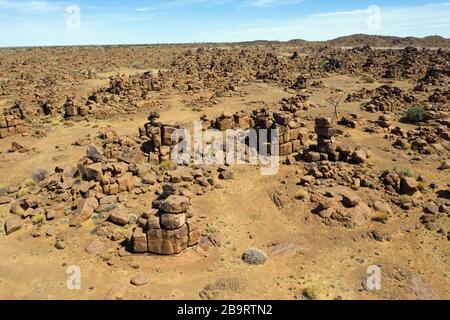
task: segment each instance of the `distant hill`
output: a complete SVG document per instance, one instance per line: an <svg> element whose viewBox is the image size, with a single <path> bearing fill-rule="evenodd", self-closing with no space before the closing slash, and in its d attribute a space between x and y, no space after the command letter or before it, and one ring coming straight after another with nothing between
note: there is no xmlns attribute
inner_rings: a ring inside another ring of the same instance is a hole
<svg viewBox="0 0 450 320"><path fill-rule="evenodd" d="M423 38L411 37L405 37L385 36L361 34L357 34L353 35L345 36L326 41L308 41L301 39L293 39L285 42L279 41L258 40L252 41L234 43L240 45L244 44L247 45L270 45L285 44L299 46L319 46L342 47L360 47L364 46L377 47L396 47L400 48L409 47L436 48L434 47L445 48L450 48L450 39L445 38L437 35L428 36Z"/></svg>
<svg viewBox="0 0 450 320"><path fill-rule="evenodd" d="M355 47L367 45L373 47L406 47L410 46L417 47L450 47L450 40L437 35L425 37L424 38L408 37L403 38L401 37L358 34L357 34L355 35L346 36L323 42L325 44L331 46L338 46L342 47L346 46L351 47Z"/></svg>

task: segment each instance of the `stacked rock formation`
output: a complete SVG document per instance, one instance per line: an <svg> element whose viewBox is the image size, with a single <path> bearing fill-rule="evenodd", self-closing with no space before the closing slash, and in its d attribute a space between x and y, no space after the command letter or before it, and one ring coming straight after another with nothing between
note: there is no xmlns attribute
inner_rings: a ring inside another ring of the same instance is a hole
<svg viewBox="0 0 450 320"><path fill-rule="evenodd" d="M244 112L239 112L233 115L225 113L221 115L218 119L212 121L211 126L222 131L229 129L247 129L252 128L256 130L265 129L278 129L279 135L279 142L280 146L279 151L279 156L286 156L298 152L302 146L306 145L309 137L307 129L302 127L296 113L297 109L293 110L289 110L288 108L272 113L266 108L253 110L251 114L248 114ZM269 146L267 150L271 150Z"/></svg>
<svg viewBox="0 0 450 320"><path fill-rule="evenodd" d="M332 126L334 121L330 118L316 118L315 123L315 132L317 135L317 145L311 145L304 155L305 159L311 162L326 161L330 161L334 162L339 161L352 163L356 163L356 164L365 162L368 157L368 152L360 148L356 149L352 146L348 144L343 144L336 147L335 145L336 141L335 137L339 134L340 130Z"/></svg>
<svg viewBox="0 0 450 320"><path fill-rule="evenodd" d="M250 113L241 111L234 114L225 112L216 119L208 119L202 116L203 125L203 129L217 129L221 131L225 131L231 129L254 129L259 132L262 129L278 129L280 146L279 155L283 157L299 152L302 146L306 145L309 139L309 134L303 123L300 121L297 108L284 106L282 110L276 112L272 112L265 108L254 110ZM171 148L177 141L172 141L172 133L181 126L171 123L161 123L156 121L160 116L156 113L152 113L149 117L150 122L140 129L140 136L150 138L144 149L149 155L151 162L159 163L170 160ZM266 149L270 150L270 140Z"/></svg>
<svg viewBox="0 0 450 320"><path fill-rule="evenodd" d="M178 254L189 247L198 243L199 238L199 234L193 219L187 219L193 217L189 211L190 201L188 197L172 194L165 199L161 200L155 200L153 204L155 208L144 214L140 222L141 227L135 228L131 241L133 252L140 253L150 253L166 255ZM166 185L165 193L172 193L176 190L170 189L170 185Z"/></svg>
<svg viewBox="0 0 450 320"><path fill-rule="evenodd" d="M157 112L152 112L148 118L149 122L144 125L144 128L139 128L139 133L141 137L147 137L150 139L145 146L145 151L149 154L149 158L150 162L157 163L161 163L170 160L171 146L175 145L175 141L172 141L172 135L175 130L179 128L179 125L172 123L162 123L157 121L160 116Z"/></svg>
<svg viewBox="0 0 450 320"><path fill-rule="evenodd" d="M338 133L337 129L332 126L332 118L316 118L315 123L315 132L317 135L317 143L315 151L309 151L307 155L308 160L312 162L324 160L337 161L339 160L339 155L336 151L334 145L335 141L335 137Z"/></svg>
<svg viewBox="0 0 450 320"><path fill-rule="evenodd" d="M25 112L23 106L20 102L16 102L13 106L3 111L3 115L0 119L0 139L1 139L17 134L24 134L28 133L28 128L25 122Z"/></svg>

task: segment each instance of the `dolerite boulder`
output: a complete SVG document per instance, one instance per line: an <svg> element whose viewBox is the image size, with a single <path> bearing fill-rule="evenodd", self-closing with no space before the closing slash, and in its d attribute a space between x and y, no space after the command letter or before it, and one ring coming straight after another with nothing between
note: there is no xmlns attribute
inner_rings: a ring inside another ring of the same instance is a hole
<svg viewBox="0 0 450 320"><path fill-rule="evenodd" d="M189 203L189 198L182 196L171 195L168 198L161 202L160 209L168 213L181 213L186 211L189 207L190 201Z"/></svg>
<svg viewBox="0 0 450 320"><path fill-rule="evenodd" d="M181 252L187 248L189 239L188 234L188 229L186 225L184 225L180 228L175 230L153 229L148 230L147 234L148 244L148 248L149 252L158 254L167 255L177 254Z"/></svg>
<svg viewBox="0 0 450 320"><path fill-rule="evenodd" d="M89 198L85 199L80 199L78 202L77 207L73 213L70 219L70 226L75 226L79 225L90 218L98 206L98 202L97 199L93 198Z"/></svg>

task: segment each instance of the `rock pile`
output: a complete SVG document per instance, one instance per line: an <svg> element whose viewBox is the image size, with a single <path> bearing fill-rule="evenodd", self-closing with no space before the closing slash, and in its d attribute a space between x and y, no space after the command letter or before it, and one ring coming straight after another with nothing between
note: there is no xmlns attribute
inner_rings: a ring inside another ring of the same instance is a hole
<svg viewBox="0 0 450 320"><path fill-rule="evenodd" d="M336 140L336 136L342 132L333 126L333 120L330 118L316 118L315 123L315 132L317 135L317 145L310 145L309 149L305 150L303 156L308 162L329 161L335 162L337 161L348 162L357 164L364 163L369 156L366 150L361 149L355 149L352 145L345 144L335 147Z"/></svg>
<svg viewBox="0 0 450 320"><path fill-rule="evenodd" d="M171 194L166 199L158 199L153 202L153 206L156 208L144 213L139 222L142 227L139 227L134 230L131 240L133 251L137 253L143 253L147 252L157 254L168 255L177 254L189 247L198 244L199 236L192 214L189 210L190 205L190 201L188 197ZM169 194L175 192L167 187L166 192Z"/></svg>
<svg viewBox="0 0 450 320"><path fill-rule="evenodd" d="M0 139L15 135L16 134L27 134L29 130L26 124L25 119L26 114L22 103L16 102L12 107L8 108L3 111L3 116L0 117Z"/></svg>

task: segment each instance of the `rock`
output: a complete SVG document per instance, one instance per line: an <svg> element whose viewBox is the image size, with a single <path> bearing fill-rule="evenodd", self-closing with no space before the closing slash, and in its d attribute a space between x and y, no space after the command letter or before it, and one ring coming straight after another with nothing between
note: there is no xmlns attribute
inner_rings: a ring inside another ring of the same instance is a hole
<svg viewBox="0 0 450 320"><path fill-rule="evenodd" d="M219 173L219 179L224 180L232 180L234 178L234 174L231 168L227 168L227 169Z"/></svg>
<svg viewBox="0 0 450 320"><path fill-rule="evenodd" d="M4 227L6 234L8 235L22 228L22 219L18 216L13 216L6 219Z"/></svg>
<svg viewBox="0 0 450 320"><path fill-rule="evenodd" d="M160 218L162 228L166 229L173 230L177 229L183 226L186 222L186 214L182 213L183 214L175 214L165 213L167 214L162 214Z"/></svg>
<svg viewBox="0 0 450 320"><path fill-rule="evenodd" d="M128 224L129 222L129 215L125 213L117 211L115 212L113 212L110 216L110 220L114 223L120 226L124 226Z"/></svg>
<svg viewBox="0 0 450 320"><path fill-rule="evenodd" d="M127 286L123 285L116 285L108 292L104 299L105 300L124 300L127 292Z"/></svg>
<svg viewBox="0 0 450 320"><path fill-rule="evenodd" d="M353 152L351 158L352 162L360 164L365 162L367 158L367 155L365 151L361 150L357 150Z"/></svg>
<svg viewBox="0 0 450 320"><path fill-rule="evenodd" d="M97 199L93 198L89 198L85 199L80 199L78 202L77 208L73 212L69 222L71 227L72 226L76 226L82 223L90 218L98 206L98 202Z"/></svg>
<svg viewBox="0 0 450 320"><path fill-rule="evenodd" d="M60 240L57 240L55 244L55 248L59 250L64 250L66 246L65 245L64 241Z"/></svg>
<svg viewBox="0 0 450 320"><path fill-rule="evenodd" d="M142 179L142 183L146 184L153 185L155 184L157 180L155 175L153 174L146 174Z"/></svg>
<svg viewBox="0 0 450 320"><path fill-rule="evenodd" d="M5 196L0 196L0 205L1 205L5 204L10 203L11 199L9 197Z"/></svg>
<svg viewBox="0 0 450 320"><path fill-rule="evenodd" d="M102 180L103 173L102 168L102 163L98 162L100 163L95 163L84 167L85 176L86 180L91 181L91 180L98 181L98 182Z"/></svg>
<svg viewBox="0 0 450 320"><path fill-rule="evenodd" d="M95 162L100 162L102 159L102 155L98 148L95 145L91 144L87 146L86 156L91 159Z"/></svg>
<svg viewBox="0 0 450 320"><path fill-rule="evenodd" d="M309 152L308 152L307 156L307 160L311 162L316 162L320 161L321 158L320 153L311 151Z"/></svg>
<svg viewBox="0 0 450 320"><path fill-rule="evenodd" d="M262 250L252 248L245 251L242 257L242 259L245 263L253 265L257 265L264 264L267 260L267 256Z"/></svg>
<svg viewBox="0 0 450 320"><path fill-rule="evenodd" d="M133 252L138 253L143 253L148 252L147 235L143 231L141 228L136 228L133 233L133 234L131 238L131 243L133 251Z"/></svg>
<svg viewBox="0 0 450 320"><path fill-rule="evenodd" d="M403 194L410 195L414 195L418 190L418 185L417 181L413 178L409 177L402 177L400 183L400 192Z"/></svg>
<svg viewBox="0 0 450 320"><path fill-rule="evenodd" d="M166 199L161 202L160 205L161 210L162 210L168 213L181 213L186 211L189 207L190 203L189 198L182 196L171 195Z"/></svg>
<svg viewBox="0 0 450 320"><path fill-rule="evenodd" d="M434 203L428 203L424 208L424 212L429 214L433 214L435 215L439 213L439 207Z"/></svg>
<svg viewBox="0 0 450 320"><path fill-rule="evenodd" d="M147 231L148 247L149 252L157 254L168 255L177 254L181 252L187 248L189 239L188 236L188 229L186 225L176 230L151 229Z"/></svg>
<svg viewBox="0 0 450 320"><path fill-rule="evenodd" d="M90 243L84 248L85 252L89 253L90 254L100 254L104 252L108 249L108 244L105 240L101 239L94 239L88 242Z"/></svg>
<svg viewBox="0 0 450 320"><path fill-rule="evenodd" d="M100 205L112 204L117 202L117 197L116 195L112 195L110 196L106 196L100 199L99 204L100 202Z"/></svg>
<svg viewBox="0 0 450 320"><path fill-rule="evenodd" d="M134 187L134 181L132 173L128 172L117 178L117 183L119 187L119 191L126 191L131 192Z"/></svg>
<svg viewBox="0 0 450 320"><path fill-rule="evenodd" d="M450 169L450 161L446 160L448 161L443 161L439 167L438 166L438 170L446 170Z"/></svg>
<svg viewBox="0 0 450 320"><path fill-rule="evenodd" d="M349 191L342 194L343 200L342 200L344 205L348 207L354 207L358 205L361 199L360 200L359 196L352 192Z"/></svg>
<svg viewBox="0 0 450 320"><path fill-rule="evenodd" d="M143 273L142 273L135 275L130 281L130 283L136 286L141 286L146 285L149 281L149 279L147 275Z"/></svg>
<svg viewBox="0 0 450 320"><path fill-rule="evenodd" d="M303 185L311 185L316 179L315 177L310 175L306 175L301 178L300 184Z"/></svg>
<svg viewBox="0 0 450 320"><path fill-rule="evenodd" d="M379 212L392 214L393 212L391 207L388 203L379 201L375 201L373 204L374 209Z"/></svg>

